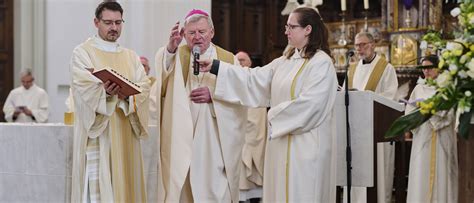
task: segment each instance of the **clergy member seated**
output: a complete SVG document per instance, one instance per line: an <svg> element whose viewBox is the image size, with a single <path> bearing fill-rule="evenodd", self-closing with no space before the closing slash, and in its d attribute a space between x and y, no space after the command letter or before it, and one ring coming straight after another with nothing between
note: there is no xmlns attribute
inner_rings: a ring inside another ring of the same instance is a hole
<svg viewBox="0 0 474 203"><path fill-rule="evenodd" d="M244 139L247 111L245 107L213 98L216 81L215 75L208 73L202 73L194 74L194 56L199 54L201 59L219 59L234 64L238 64L233 54L215 45L211 41L214 36L214 29L212 18L203 10L193 10L185 17L184 27L180 28L179 22L174 25L170 34L168 45L159 49L156 55L157 85L157 104L160 122L160 133L161 153L159 177L159 202L239 202L239 184L241 157L241 151ZM183 39L187 41L185 45L179 46Z"/></svg>
<svg viewBox="0 0 474 203"><path fill-rule="evenodd" d="M43 123L47 122L49 113L48 110L48 96L45 90L37 86L34 82L34 77L30 69L26 69L20 73L21 78L22 86L14 89L10 92L4 104L3 111L5 115L5 119L9 122L16 122L25 123L32 122Z"/></svg>
<svg viewBox="0 0 474 203"><path fill-rule="evenodd" d="M454 112L440 111L435 114L421 126L413 130L413 140L410 159L407 198L406 203L431 202L458 202L458 172L457 149L457 137L454 128ZM410 97L409 102L406 108L406 113L409 113L416 108L416 102L421 101L430 97L436 93L436 89L432 86L428 86L424 82L416 85ZM437 66L439 60L437 56L431 55L422 59L422 66L432 66L422 70L426 80L429 79L436 79L438 75Z"/></svg>

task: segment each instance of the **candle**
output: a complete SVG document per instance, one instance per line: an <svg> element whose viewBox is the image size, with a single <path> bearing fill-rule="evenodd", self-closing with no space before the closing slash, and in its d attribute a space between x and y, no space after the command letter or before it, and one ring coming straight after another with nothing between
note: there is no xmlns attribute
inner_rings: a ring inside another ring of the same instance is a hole
<svg viewBox="0 0 474 203"><path fill-rule="evenodd" d="M346 0L341 0L341 9L342 11L346 11Z"/></svg>
<svg viewBox="0 0 474 203"><path fill-rule="evenodd" d="M369 9L369 0L364 0L364 9Z"/></svg>

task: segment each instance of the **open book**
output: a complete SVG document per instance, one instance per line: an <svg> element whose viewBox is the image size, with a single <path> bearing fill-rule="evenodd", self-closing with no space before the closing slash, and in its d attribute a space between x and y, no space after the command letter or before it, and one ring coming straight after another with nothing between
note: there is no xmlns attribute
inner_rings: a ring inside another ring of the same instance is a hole
<svg viewBox="0 0 474 203"><path fill-rule="evenodd" d="M141 93L142 91L139 85L136 84L131 81L114 70L108 67L103 69L99 70L93 72L94 77L95 76L105 83L108 80L120 86L120 89L119 94L125 97Z"/></svg>

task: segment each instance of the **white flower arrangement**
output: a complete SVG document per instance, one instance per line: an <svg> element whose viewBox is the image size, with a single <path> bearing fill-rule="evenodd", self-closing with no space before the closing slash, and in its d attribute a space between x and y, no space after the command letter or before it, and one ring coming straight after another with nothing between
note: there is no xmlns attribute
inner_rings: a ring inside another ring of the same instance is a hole
<svg viewBox="0 0 474 203"><path fill-rule="evenodd" d="M474 0L464 0L459 6L451 11L452 17L457 17L462 33L455 33L456 39L449 42L441 38L440 32L431 32L424 35L420 48L426 48L429 46L433 46L435 50L441 50L441 55L437 69L439 73L438 77L434 80L419 81L435 87L436 91L435 95L421 102L417 103L418 110L412 113L397 119L386 134L386 137L394 137L417 127L426 121L433 115L438 112L452 109L456 109L456 115L458 134L467 139L471 118L474 114L474 110L473 106L474 98L472 91L474 91Z"/></svg>

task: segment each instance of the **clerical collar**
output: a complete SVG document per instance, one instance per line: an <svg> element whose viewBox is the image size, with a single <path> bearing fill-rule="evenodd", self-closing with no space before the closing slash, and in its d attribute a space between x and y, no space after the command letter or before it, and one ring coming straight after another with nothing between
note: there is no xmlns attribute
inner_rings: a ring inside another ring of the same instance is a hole
<svg viewBox="0 0 474 203"><path fill-rule="evenodd" d="M111 42L103 40L103 39L96 35L95 34L93 38L96 45L96 47L104 51L114 52L118 52L118 49L120 45L116 42Z"/></svg>
<svg viewBox="0 0 474 203"><path fill-rule="evenodd" d="M376 52L373 57L370 61L366 61L364 59L362 62L365 66L365 64L369 64L372 63L372 62L375 58L377 56Z"/></svg>

